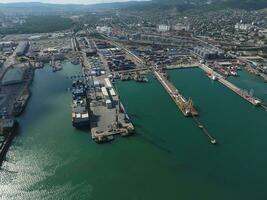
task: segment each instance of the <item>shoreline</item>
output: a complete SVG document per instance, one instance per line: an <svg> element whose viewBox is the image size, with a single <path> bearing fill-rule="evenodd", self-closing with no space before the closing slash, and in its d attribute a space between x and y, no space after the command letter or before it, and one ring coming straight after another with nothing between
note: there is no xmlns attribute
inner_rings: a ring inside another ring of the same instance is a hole
<svg viewBox="0 0 267 200"><path fill-rule="evenodd" d="M9 131L8 130L7 136L6 136L4 141L2 143L0 147L0 166L1 168L2 164L6 157L6 155L10 146L11 146L13 140L18 131L19 124L15 119L15 123L13 128Z"/></svg>

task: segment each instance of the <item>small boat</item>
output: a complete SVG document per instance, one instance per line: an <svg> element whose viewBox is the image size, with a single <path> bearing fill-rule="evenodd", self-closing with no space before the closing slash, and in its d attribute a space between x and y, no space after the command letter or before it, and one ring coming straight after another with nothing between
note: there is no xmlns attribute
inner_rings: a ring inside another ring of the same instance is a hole
<svg viewBox="0 0 267 200"><path fill-rule="evenodd" d="M238 75L236 71L230 71L230 74L233 76L237 76Z"/></svg>
<svg viewBox="0 0 267 200"><path fill-rule="evenodd" d="M219 79L218 78L217 76L213 74L211 77L211 79L215 81Z"/></svg>
<svg viewBox="0 0 267 200"><path fill-rule="evenodd" d="M211 139L211 143L214 144L216 144L217 143L215 139Z"/></svg>
<svg viewBox="0 0 267 200"><path fill-rule="evenodd" d="M128 75L122 75L121 78L122 81L126 81L131 80L131 77Z"/></svg>
<svg viewBox="0 0 267 200"><path fill-rule="evenodd" d="M62 66L60 61L56 61L52 67L53 72L59 71L62 70Z"/></svg>
<svg viewBox="0 0 267 200"><path fill-rule="evenodd" d="M215 74L207 73L207 75L210 79L214 81L218 80L218 78Z"/></svg>
<svg viewBox="0 0 267 200"><path fill-rule="evenodd" d="M199 128L202 129L205 127L203 125L199 125Z"/></svg>

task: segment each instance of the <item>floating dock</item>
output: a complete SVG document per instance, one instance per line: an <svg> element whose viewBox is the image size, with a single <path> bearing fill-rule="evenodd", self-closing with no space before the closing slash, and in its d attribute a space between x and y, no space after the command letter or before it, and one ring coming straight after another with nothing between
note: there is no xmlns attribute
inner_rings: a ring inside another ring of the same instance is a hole
<svg viewBox="0 0 267 200"><path fill-rule="evenodd" d="M154 74L155 76L159 81L165 89L176 104L179 108L185 117L186 116L196 116L199 114L193 106L193 104L191 100L186 100L186 98L182 96L171 82L168 81L161 72L154 70Z"/></svg>
<svg viewBox="0 0 267 200"><path fill-rule="evenodd" d="M162 73L158 72L159 71L154 71L154 74L171 97L183 114L185 117L191 116L196 124L203 132L209 139L212 145L217 143L216 139L211 136L211 135L205 127L198 119L197 116L198 116L198 112L196 110L193 106L192 102L189 100L187 100L179 93L178 92L174 85L167 80Z"/></svg>

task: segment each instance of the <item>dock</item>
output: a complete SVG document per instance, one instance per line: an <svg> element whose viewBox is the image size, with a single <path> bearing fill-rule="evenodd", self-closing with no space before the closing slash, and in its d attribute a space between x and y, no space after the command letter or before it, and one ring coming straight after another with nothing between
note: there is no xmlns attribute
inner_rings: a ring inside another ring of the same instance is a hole
<svg viewBox="0 0 267 200"><path fill-rule="evenodd" d="M118 103L112 108L107 109L104 102L93 100L91 103L90 107L91 111L91 138L95 141L99 143L108 141L113 140L115 135L127 136L133 133L134 129L133 125L129 120L128 116L127 115L123 109L120 102L116 102Z"/></svg>
<svg viewBox="0 0 267 200"><path fill-rule="evenodd" d="M156 67L151 67L153 66L148 67L143 60L122 46L117 44L113 42L114 45L119 47L128 53L131 57L135 57L136 60L145 67L141 67L141 68L130 71L129 70L120 72L121 74L128 73L128 74L133 72L142 71L151 71L167 92L185 117L192 117L194 121L198 128L200 128L203 132L205 136L207 136L210 141L211 144L217 144L216 139L211 136L211 135L202 123L198 120L197 116L199 115L196 109L194 108L193 103L191 99L186 99L166 77L164 73L165 72L160 71L163 69L159 69ZM100 133L93 129L92 132L92 138L95 138L96 136L101 137L113 137L113 134L119 134L108 131ZM189 63L191 64L183 65L179 65L171 66L167 67L167 71L168 69L197 68L199 64L197 63ZM121 113L126 113L124 108L124 111Z"/></svg>
<svg viewBox="0 0 267 200"><path fill-rule="evenodd" d="M201 69L207 73L207 74L211 74L215 76L218 81L225 86L244 99L251 104L255 106L261 106L261 104L262 104L260 100L248 94L241 89L236 86L227 80L221 75L213 70L207 66L203 64L200 64L199 67Z"/></svg>
<svg viewBox="0 0 267 200"><path fill-rule="evenodd" d="M193 119L196 124L198 127L199 128L203 131L204 135L207 136L210 141L211 144L215 144L217 143L216 139L211 136L211 135L205 127L198 119L197 117L193 116Z"/></svg>
<svg viewBox="0 0 267 200"><path fill-rule="evenodd" d="M166 79L162 73L156 70L153 71L155 76L159 81L168 93L178 107L180 109L184 116L197 116L198 114L198 113L194 107L192 102L190 99L188 100L180 93L178 91L173 84Z"/></svg>
<svg viewBox="0 0 267 200"><path fill-rule="evenodd" d="M2 118L1 120L0 118L0 139L2 140L0 144L0 167L5 157L7 152L10 145L11 145L12 141L15 136L16 132L17 134L18 123L16 120L12 119L6 119ZM1 139L5 138L4 139L4 140Z"/></svg>
<svg viewBox="0 0 267 200"><path fill-rule="evenodd" d="M123 74L127 74L137 72L149 73L151 70L145 67L146 68L143 67L141 68L139 68L127 70L122 70L116 71L116 73Z"/></svg>
<svg viewBox="0 0 267 200"><path fill-rule="evenodd" d="M266 74L255 69L251 67L251 63L253 63L253 60L258 60L258 59L262 60L260 59L264 60L265 59L259 56L242 56L237 58L239 59L239 60L247 64L246 65L244 68L248 71L248 72L257 76L261 76L263 78L264 82L267 82L267 76Z"/></svg>
<svg viewBox="0 0 267 200"><path fill-rule="evenodd" d="M110 77L111 73L108 68L103 61L103 69L105 73L97 76L91 74L93 66L92 67L90 63L90 57L88 58L85 53L82 53L82 60L84 80L86 85L89 86L87 93L87 101L90 102L89 108L90 118L91 137L95 142L100 143L108 142L114 139L115 135L127 136L134 133L134 127L130 120L125 108L120 100L120 99ZM101 59L105 59L104 58L100 56Z"/></svg>
<svg viewBox="0 0 267 200"><path fill-rule="evenodd" d="M199 64L197 63L191 63L189 64L180 64L167 66L166 69L170 70L175 69L182 69L193 68L197 68Z"/></svg>
<svg viewBox="0 0 267 200"><path fill-rule="evenodd" d="M210 141L211 144L216 144L217 142L215 138L211 136L211 135L202 123L198 120L197 115L198 117L198 113L196 110L193 106L193 104L191 100L187 100L180 94L172 83L167 80L161 72L154 70L154 74L155 76L159 81L168 93L178 107L185 117L192 117L194 121L198 128L200 128L203 132L205 136L207 136Z"/></svg>

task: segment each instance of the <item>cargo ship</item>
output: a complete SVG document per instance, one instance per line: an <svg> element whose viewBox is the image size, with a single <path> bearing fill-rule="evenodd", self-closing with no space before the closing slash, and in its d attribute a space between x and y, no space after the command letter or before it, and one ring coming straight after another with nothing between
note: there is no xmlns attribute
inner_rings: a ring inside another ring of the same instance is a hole
<svg viewBox="0 0 267 200"><path fill-rule="evenodd" d="M207 73L207 75L211 80L216 81L218 80L218 78L215 74Z"/></svg>
<svg viewBox="0 0 267 200"><path fill-rule="evenodd" d="M13 115L15 116L19 116L24 110L30 97L31 94L27 89L20 97L15 99L13 106Z"/></svg>
<svg viewBox="0 0 267 200"><path fill-rule="evenodd" d="M89 113L87 107L87 103L85 98L81 98L77 99L74 99L72 105L72 123L73 127L80 129L85 128L89 128L90 126L90 122Z"/></svg>
<svg viewBox="0 0 267 200"><path fill-rule="evenodd" d="M71 59L71 63L74 65L76 65L80 64L80 61L78 57Z"/></svg>
<svg viewBox="0 0 267 200"><path fill-rule="evenodd" d="M62 66L60 61L58 61L54 62L54 64L52 66L52 71L54 72L62 70Z"/></svg>
<svg viewBox="0 0 267 200"><path fill-rule="evenodd" d="M87 128L91 127L90 126L90 119L88 110L88 106L86 98L86 88L82 80L77 80L73 82L72 87L72 123L73 127L80 129Z"/></svg>
<svg viewBox="0 0 267 200"><path fill-rule="evenodd" d="M74 82L73 80L72 87L72 98L75 99L79 98L80 97L86 97L86 92L85 83L84 85L83 81L79 80L75 80Z"/></svg>

